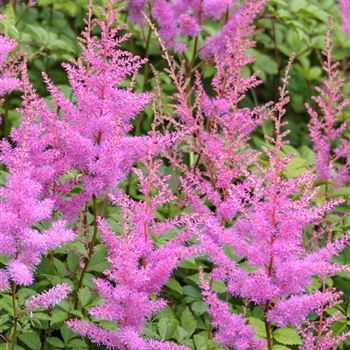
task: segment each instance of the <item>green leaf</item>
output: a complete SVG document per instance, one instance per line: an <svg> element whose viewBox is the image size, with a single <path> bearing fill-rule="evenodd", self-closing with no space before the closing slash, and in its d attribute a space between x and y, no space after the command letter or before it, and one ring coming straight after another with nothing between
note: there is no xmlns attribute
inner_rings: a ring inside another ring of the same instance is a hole
<svg viewBox="0 0 350 350"><path fill-rule="evenodd" d="M271 348L274 350L290 350L290 348L282 345L275 345Z"/></svg>
<svg viewBox="0 0 350 350"><path fill-rule="evenodd" d="M173 335L173 336L178 343L182 343L183 340L187 337L188 337L188 334L186 330L180 326L178 326L175 331Z"/></svg>
<svg viewBox="0 0 350 350"><path fill-rule="evenodd" d="M251 316L248 320L250 325L251 325L254 329L258 338L266 338L266 334L265 325L263 321L259 319L252 317Z"/></svg>
<svg viewBox="0 0 350 350"><path fill-rule="evenodd" d="M64 325L60 328L60 329L62 337L66 345L71 339L76 338L79 336L77 334L73 332L68 328Z"/></svg>
<svg viewBox="0 0 350 350"><path fill-rule="evenodd" d="M39 336L36 332L32 332L30 333L20 334L18 338L27 346L31 349L36 350L41 349L41 341Z"/></svg>
<svg viewBox="0 0 350 350"><path fill-rule="evenodd" d="M89 289L85 287L86 288L81 288L78 293L78 297L80 302L82 306L86 306L90 300L92 296L92 295Z"/></svg>
<svg viewBox="0 0 350 350"><path fill-rule="evenodd" d="M100 245L95 248L95 252L92 255L88 266L87 271L92 272L101 272L107 269L109 265L106 260L106 255L107 255L105 246Z"/></svg>
<svg viewBox="0 0 350 350"><path fill-rule="evenodd" d="M199 300L191 304L191 309L194 313L196 315L200 316L205 313L208 312L208 308L206 304L203 301Z"/></svg>
<svg viewBox="0 0 350 350"><path fill-rule="evenodd" d="M69 348L76 349L84 349L89 347L87 345L83 340L76 338L69 341L68 346Z"/></svg>
<svg viewBox="0 0 350 350"><path fill-rule="evenodd" d="M197 326L197 322L195 318L192 313L188 307L187 306L183 312L182 311L181 318L181 326L186 330L190 337L192 335L195 330Z"/></svg>
<svg viewBox="0 0 350 350"><path fill-rule="evenodd" d="M195 334L193 338L196 349L197 350L207 349L208 341L208 333L207 331L196 334Z"/></svg>
<svg viewBox="0 0 350 350"><path fill-rule="evenodd" d="M56 309L55 309L52 311L51 324L52 325L63 322L64 321L68 319L68 313L64 311Z"/></svg>
<svg viewBox="0 0 350 350"><path fill-rule="evenodd" d="M178 281L174 278L171 278L167 284L165 285L169 288L173 290L182 295L183 295L183 291L182 287Z"/></svg>
<svg viewBox="0 0 350 350"><path fill-rule="evenodd" d="M213 281L212 283L212 287L213 291L217 292L218 293L225 293L227 288L226 287L225 283L220 281Z"/></svg>
<svg viewBox="0 0 350 350"><path fill-rule="evenodd" d="M54 258L54 264L56 268L57 272L60 277L64 277L66 273L66 268L64 263L56 258Z"/></svg>
<svg viewBox="0 0 350 350"><path fill-rule="evenodd" d="M277 329L277 330L273 332L273 338L278 342L285 345L299 345L302 343L299 334L293 328L285 327L283 328Z"/></svg>
<svg viewBox="0 0 350 350"><path fill-rule="evenodd" d="M306 171L306 169L305 167L307 163L306 160L300 157L295 157L287 164L286 168L285 173L288 178L294 178L300 175Z"/></svg>
<svg viewBox="0 0 350 350"><path fill-rule="evenodd" d="M79 259L78 255L72 252L70 252L67 257L67 263L68 267L71 272L76 272L79 268Z"/></svg>
<svg viewBox="0 0 350 350"><path fill-rule="evenodd" d="M185 301L186 303L190 303L195 301L202 300L201 295L201 293L199 289L195 287L188 285L187 285L183 287L183 290L186 297L185 296Z"/></svg>
<svg viewBox="0 0 350 350"><path fill-rule="evenodd" d="M55 347L60 348L65 348L65 344L60 339L56 337L51 337L46 339L47 343Z"/></svg>
<svg viewBox="0 0 350 350"><path fill-rule="evenodd" d="M271 57L260 52L259 51L256 55L256 60L254 66L257 70L266 73L273 75L277 74L278 73L278 69L277 64L275 60L271 59Z"/></svg>
<svg viewBox="0 0 350 350"><path fill-rule="evenodd" d="M171 338L177 327L179 326L179 322L175 319L162 318L158 323L158 330L159 334L163 340L167 340Z"/></svg>

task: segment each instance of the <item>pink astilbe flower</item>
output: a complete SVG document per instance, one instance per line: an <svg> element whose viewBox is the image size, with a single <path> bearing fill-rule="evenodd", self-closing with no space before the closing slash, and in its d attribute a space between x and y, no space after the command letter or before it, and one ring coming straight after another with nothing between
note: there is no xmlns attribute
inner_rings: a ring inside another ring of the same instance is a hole
<svg viewBox="0 0 350 350"><path fill-rule="evenodd" d="M7 274L12 281L19 285L30 285L33 281L33 272L43 255L49 251L73 240L75 236L74 232L66 227L65 222L61 220L52 223L49 228L41 232L35 227L44 220L52 221L54 204L50 199L43 198L43 186L38 176L38 170L33 162L33 154L45 153L45 149L40 148L41 140L38 136L38 126L35 122L32 115L28 110L28 96L26 91L23 98L22 113L22 121L19 128L11 131L12 140L17 144L12 148L7 140L2 140L0 160L7 168L9 173L5 186L0 188L0 241L5 244L0 246L0 253L9 257L7 265Z"/></svg>
<svg viewBox="0 0 350 350"><path fill-rule="evenodd" d="M266 0L246 0L228 20L219 33L209 37L204 45L201 49L200 54L202 58L207 59L213 58L216 54L220 56L223 51L224 53L227 42L235 41L235 38L249 37L252 33L252 25L255 18L264 8L266 4Z"/></svg>
<svg viewBox="0 0 350 350"><path fill-rule="evenodd" d="M339 6L341 15L343 19L343 24L344 30L349 36L350 34L350 1L348 0L339 0Z"/></svg>
<svg viewBox="0 0 350 350"><path fill-rule="evenodd" d="M340 145L334 150L335 156L338 160L342 161L344 163L337 169L336 180L336 185L340 186L346 183L349 183L350 179L350 141L347 139L342 139Z"/></svg>
<svg viewBox="0 0 350 350"><path fill-rule="evenodd" d="M253 328L247 325L244 319L244 316L240 314L233 314L229 312L228 304L220 300L214 292L210 288L209 283L205 280L202 274L201 279L202 294L206 303L209 305L209 313L212 319L212 324L215 328L215 340L226 347L238 350L259 350L265 348L265 341L255 339L255 332Z"/></svg>
<svg viewBox="0 0 350 350"><path fill-rule="evenodd" d="M148 137L134 137L127 135L132 129L131 121L141 112L151 99L150 93L134 93L131 87L121 88L117 87L126 80L132 79L145 61L119 47L130 35L117 36L118 32L122 27L115 27L116 14L111 0L102 14L103 20L89 20L86 28L82 35L82 53L77 62L65 65L75 102L68 101L59 89L44 74L44 78L60 117L38 102L33 106L33 110L39 115L47 135L49 150L54 156L53 167L55 171L51 179L47 179L46 191L65 214L71 219L84 204L94 196L99 196L115 188L125 177L136 161L146 156L150 141ZM56 181L60 175L64 175L68 171L73 171L77 174L74 178ZM67 194L75 187L80 187L80 193L67 198ZM96 25L101 31L100 36L91 36L91 31Z"/></svg>
<svg viewBox="0 0 350 350"><path fill-rule="evenodd" d="M312 311L327 303L333 296L327 292L319 292L308 296L306 288L310 285L313 276L332 276L339 271L343 271L344 267L332 262L332 257L340 253L350 240L350 234L310 253L303 245L303 235L305 227L318 224L323 218L325 213L339 203L330 201L324 204L314 205L317 193L313 185L315 178L312 174L306 173L294 178L286 178L283 174L292 156L282 156L283 146L287 144L286 137L289 132L283 119L285 112L285 105L289 100L286 87L289 77L288 72L283 80L284 84L280 90L281 98L271 110L277 114L273 118L275 125L275 138L267 138L273 147L262 149L269 160L269 167L265 168L257 164L254 172L243 170L230 177L222 191L227 206L222 206L220 196L214 194L225 168L218 170L212 166L207 175L212 181L204 189L192 174L184 183L185 193L194 211L199 213L203 219L203 230L199 238L202 250L215 265L209 277L225 282L228 294L261 305L265 315L266 330L271 328L271 322L281 325L299 325ZM210 211L193 189L195 189L213 205L219 209ZM231 260L224 252L229 246L238 259ZM228 321L224 318L220 319L219 314L215 322L224 328ZM293 304L293 316L285 311ZM271 348L272 338L268 336L269 347ZM244 265L240 266L239 259L244 259ZM216 158L220 158L220 152L215 151ZM207 164L215 164L214 160ZM246 159L245 164L250 164Z"/></svg>
<svg viewBox="0 0 350 350"><path fill-rule="evenodd" d="M330 291L324 293L317 291L311 294L295 295L285 301L281 300L277 302L274 306L273 310L271 310L267 313L267 317L269 321L274 323L281 327L288 325L293 326L298 326L305 321L305 316L311 312L318 309L321 306L334 299L334 293Z"/></svg>
<svg viewBox="0 0 350 350"><path fill-rule="evenodd" d="M15 49L17 45L15 40L10 39L4 36L5 35L0 35L0 97L1 97L10 92L20 87L20 81L14 77L14 72L9 65L8 58L8 54ZM6 17L2 16L1 15L0 21Z"/></svg>
<svg viewBox="0 0 350 350"><path fill-rule="evenodd" d="M302 324L297 327L299 333L302 337L303 343L299 350L329 350L334 349L350 336L350 332L345 332L336 336L331 329L331 325L335 322L347 319L341 312L336 312L326 318L324 315L325 308L330 308L335 307L341 303L341 293L330 290L325 290L325 293L329 294L330 296L328 303L323 304L316 309L315 313L318 317L316 321L310 320L305 320Z"/></svg>
<svg viewBox="0 0 350 350"><path fill-rule="evenodd" d="M127 7L128 11L128 16L131 21L140 25L144 25L144 19L142 14L143 13L141 12L146 10L146 6L149 4L149 0L129 0L128 3Z"/></svg>
<svg viewBox="0 0 350 350"><path fill-rule="evenodd" d="M312 98L319 108L319 113L308 104L305 105L311 118L309 128L311 137L316 155L316 169L319 178L324 181L336 179L338 186L344 180L342 176L338 177L332 165L331 160L334 155L334 142L338 139L348 126L348 122L339 122L339 118L350 101L342 92L344 81L340 76L339 68L339 63L333 63L333 57L332 52L333 48L331 40L331 24L330 22L326 42L326 49L323 53L326 59L323 64L323 69L327 76L323 82L322 86L316 88L319 95ZM335 151L339 156L342 151Z"/></svg>
<svg viewBox="0 0 350 350"><path fill-rule="evenodd" d="M208 18L219 20L224 16L229 17L230 11L236 2L235 0L173 0L169 1L165 0L156 0L152 2L148 0L130 0L128 3L129 17L132 21L142 25L144 21L140 12L146 10L147 5L151 7L151 13L153 17L157 22L159 27L159 34L167 49L174 49L179 52L183 52L187 48L186 39L196 37L201 33L203 24Z"/></svg>
<svg viewBox="0 0 350 350"><path fill-rule="evenodd" d="M178 91L176 97L176 111L181 121L193 136L185 138L190 148L196 157L190 169L185 169L186 175L182 181L187 198L191 206L196 206L196 212L208 210L197 197L204 195L215 208L218 219L223 218L228 221L232 220L242 205L242 196L250 197L248 186L234 180L248 176L247 167L256 161L259 153L248 148L247 142L252 132L268 118L270 113L268 104L254 108L240 107L240 102L245 98L248 91L260 85L260 81L256 74L246 76L242 74L246 66L254 62L254 57L246 54L247 50L254 46L255 42L249 39L252 29L243 27L237 32L238 35L231 42L227 41L225 48L220 57L215 56L215 66L217 71L211 84L215 96L209 96L204 89L199 75L197 73L195 91L195 102L193 106L188 104L188 97L185 92L187 81L180 77L180 79L173 78ZM173 163L179 163L173 158Z"/></svg>
<svg viewBox="0 0 350 350"><path fill-rule="evenodd" d="M172 343L152 340L145 340L139 336L138 332L128 327L122 329L117 333L103 329L85 321L71 320L66 322L67 326L78 333L89 338L94 343L106 346L109 349L118 349L122 350L126 347L131 350L188 350L188 347L177 345Z"/></svg>
<svg viewBox="0 0 350 350"><path fill-rule="evenodd" d="M135 201L119 192L110 196L115 205L120 206L121 224L122 232L118 236L109 229L107 222L103 219L98 220L103 242L106 246L108 251L108 260L111 266L105 273L106 279L96 278L94 282L96 289L103 301L102 305L94 306L90 311L91 316L100 319L105 319L117 324L120 328L115 332L106 331L84 321L74 320L67 323L70 328L109 348L123 349L123 344L127 345L128 349L186 349L178 345L142 339L141 335L148 318L162 309L166 304L166 300L153 298L159 295L162 287L166 284L174 270L182 260L194 254L196 249L191 246L187 247L186 243L194 234L195 224L190 215L183 218L172 219L171 229L179 233L173 238L156 248L152 236L160 232L154 213L158 207L165 205L175 199L168 185L169 176L160 173L161 162L154 160L152 153L146 161L145 172L135 169L139 179L139 190L144 196L144 201Z"/></svg>
<svg viewBox="0 0 350 350"><path fill-rule="evenodd" d="M43 308L47 309L54 306L67 297L71 290L70 286L64 283L55 286L52 288L36 296L30 298L26 303L26 310L31 312L38 308Z"/></svg>

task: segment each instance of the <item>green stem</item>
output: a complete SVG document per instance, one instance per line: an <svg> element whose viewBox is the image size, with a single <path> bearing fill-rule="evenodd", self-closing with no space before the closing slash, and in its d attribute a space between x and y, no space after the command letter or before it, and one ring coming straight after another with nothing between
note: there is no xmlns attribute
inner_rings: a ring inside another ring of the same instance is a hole
<svg viewBox="0 0 350 350"><path fill-rule="evenodd" d="M13 350L15 349L16 343L17 334L18 314L16 302L16 291L17 287L15 283L13 283L12 286L12 299L13 319L13 329L12 334L10 339L11 347L10 349Z"/></svg>
<svg viewBox="0 0 350 350"><path fill-rule="evenodd" d="M268 321L265 320L265 327L267 339L267 346L268 350L272 350L273 348L272 342L271 325Z"/></svg>
<svg viewBox="0 0 350 350"><path fill-rule="evenodd" d="M86 272L89 265L90 260L93 253L96 242L98 229L97 220L97 200L95 194L92 198L93 204L93 212L94 218L93 227L93 235L89 245L88 254L88 256L83 267L78 284L74 301L74 309L76 309L78 305L78 293L80 289L82 286L84 277Z"/></svg>
<svg viewBox="0 0 350 350"><path fill-rule="evenodd" d="M198 48L199 39L199 35L198 34L195 38L193 51L191 60L190 65L190 74L192 74L193 69L195 61L196 61L197 54Z"/></svg>
<svg viewBox="0 0 350 350"><path fill-rule="evenodd" d="M265 315L264 319L265 327L267 342L267 346L268 350L272 350L273 346L272 337L271 327L271 323L267 321L266 316L266 314L270 307L270 302L268 301L265 306L265 310L264 311Z"/></svg>

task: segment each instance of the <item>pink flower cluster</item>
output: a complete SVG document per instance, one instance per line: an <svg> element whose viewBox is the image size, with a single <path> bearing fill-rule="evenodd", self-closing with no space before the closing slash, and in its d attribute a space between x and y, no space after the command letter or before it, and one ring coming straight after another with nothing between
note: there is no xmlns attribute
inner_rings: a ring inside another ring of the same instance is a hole
<svg viewBox="0 0 350 350"><path fill-rule="evenodd" d="M349 36L350 34L350 4L349 0L339 0L339 2L340 12L343 18L343 26L345 31Z"/></svg>
<svg viewBox="0 0 350 350"><path fill-rule="evenodd" d="M13 41L0 35L0 96L20 86L23 91L20 127L11 131L11 141L3 140L0 145L0 161L9 171L5 185L0 188L0 254L6 256L4 267L0 269L0 289L16 291L17 286L30 286L33 282L36 268L46 253L78 238L70 226L92 199L95 208L97 197L109 198L119 216L115 223L94 214L95 233L100 232L102 243L107 247L109 268L92 282L102 302L89 309L91 321L72 319L66 323L70 329L109 349L148 350L186 350L185 346L154 339L144 339L143 333L147 320L168 304L160 293L181 262L187 258L204 257L211 263L199 272L199 284L211 319L215 341L225 347L240 350L272 348L271 327L296 327L304 340L303 349L330 350L347 335L334 336L329 327L338 317L324 318L326 308L337 303L341 295L332 289L309 290L314 277L325 279L348 269L332 260L350 243L350 233L312 248L304 242L305 230L323 223L324 216L342 201L318 201L318 192L314 185L317 176L309 172L291 178L286 176L286 169L293 156L285 153L289 130L284 118L289 97L287 89L292 58L289 63L277 102L250 108L241 105L247 93L261 84L257 74L244 75L244 69L255 60L245 52L254 47L252 22L265 5L265 0L247 0L239 8L233 0L154 0L130 0L128 4L132 21L143 23L140 11L148 6L159 25L159 34L166 46L181 52L187 47L181 37L199 37L206 19L226 20L219 35L210 37L201 50L201 57L213 59L216 71L208 94L199 72L188 78L184 69L178 71L165 51L165 56L170 66L168 71L178 92L173 96L176 119L155 111L155 120L148 135L140 137L130 136L133 119L151 102L152 94L133 91L133 79L146 61L120 48L129 35L119 36L120 27L115 26L117 14L112 0L102 10L102 19L92 19L91 10L81 39L82 53L77 61L64 65L72 92L72 101L44 74L44 80L54 103L51 108L36 94L23 67L21 85L6 63L7 54L16 47ZM317 90L320 96L312 98L320 110L306 105L311 118L310 133L316 154L316 171L319 179L342 184L347 181L350 167L349 142L341 138L347 124L337 122L349 101L342 96L343 82L332 60L330 38L328 34L326 61L323 66L327 78ZM258 339L254 330L246 321L244 313L232 313L228 302L220 299L210 286L213 281L222 281L228 298L232 296L261 308L266 332L266 342ZM52 307L68 296L72 287L63 283L29 299L25 311ZM259 151L253 150L249 143L253 132L268 118L274 125L273 136L266 136L266 146ZM132 171L138 182L138 199L127 196L118 186ZM157 215L158 208L175 205L180 208L178 215L160 219ZM95 324L99 320L107 320L117 326L113 332ZM346 158L345 166L332 166L333 154L336 159ZM163 171L164 161L170 162L171 176ZM313 311L320 321L312 324L308 317ZM93 252L96 236L91 242L89 254ZM190 162L183 162L187 151L189 155ZM335 140L340 140L338 147L332 147ZM161 134L157 128L164 121ZM194 87L188 86L194 79Z"/></svg>
<svg viewBox="0 0 350 350"><path fill-rule="evenodd" d="M335 157L339 158L343 157L348 158L346 151L346 141L342 141L342 145L334 148L334 143L339 140L346 129L348 125L348 121L340 122L338 121L350 101L348 98L345 98L342 92L344 84L344 80L340 77L340 73L338 69L339 63L333 63L332 49L333 50L330 36L330 32L328 32L326 44L326 51L323 53L325 58L323 65L323 69L327 76L322 86L316 88L319 95L312 97L318 108L319 112L308 104L305 105L311 118L311 122L309 128L311 137L316 155L316 168L319 179L325 181L335 179L337 185L341 185L348 180L349 172L347 164L341 169L334 169L331 159Z"/></svg>
<svg viewBox="0 0 350 350"><path fill-rule="evenodd" d="M170 202L175 199L167 185L168 176L164 176L159 171L161 163L149 159L146 168L148 173L146 177L139 169L135 170L138 175L140 183L140 191L145 195L145 201L137 202L119 192L112 196L112 200L120 209L122 231L118 236L109 229L107 222L103 219L99 219L99 227L102 234L102 240L108 250L108 258L111 268L105 272L107 279L96 278L94 283L98 293L103 300L103 304L93 307L90 311L90 315L96 319L106 319L120 326L117 331L113 332L105 330L85 321L77 320L71 320L66 323L72 329L89 338L93 342L104 345L108 348L121 349L125 346L132 350L147 349L160 349L185 350L187 347L155 340L143 340L141 335L148 317L162 309L166 304L165 300L155 298L169 279L173 271L181 261L195 253L195 248L186 246L186 241L193 235L195 228L195 222L191 216L185 215L169 222L157 223L153 213L156 207ZM179 231L177 236L155 249L151 235L160 235L166 232L168 227L175 228ZM151 189L157 189L157 195L151 196Z"/></svg>
<svg viewBox="0 0 350 350"><path fill-rule="evenodd" d="M0 97L1 97L10 92L20 87L20 81L14 77L13 71L8 67L9 63L8 57L9 53L15 49L17 45L15 41L8 38L0 34ZM0 20L2 20L6 17L0 15Z"/></svg>
<svg viewBox="0 0 350 350"><path fill-rule="evenodd" d="M174 0L170 1L164 0L156 0L152 2L148 0L129 0L128 4L129 16L131 20L139 24L144 24L144 19L141 13L150 7L152 17L157 21L159 28L159 34L163 42L168 49L174 49L175 51L182 52L187 48L186 38L197 38L201 34L203 25L209 19L213 19L219 21L223 19L224 25L219 35L211 35L203 47L202 57L210 58L220 51L225 45L227 40L234 35L235 31L241 26L241 22L247 21L251 24L255 17L263 8L265 4L265 0L254 1L248 0L241 6L234 0Z"/></svg>

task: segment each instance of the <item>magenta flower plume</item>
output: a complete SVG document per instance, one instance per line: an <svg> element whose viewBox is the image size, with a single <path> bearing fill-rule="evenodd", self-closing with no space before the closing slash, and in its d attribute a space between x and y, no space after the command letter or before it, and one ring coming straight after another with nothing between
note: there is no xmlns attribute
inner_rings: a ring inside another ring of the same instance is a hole
<svg viewBox="0 0 350 350"><path fill-rule="evenodd" d="M63 283L55 286L52 288L36 296L30 298L26 303L26 310L31 312L38 308L42 308L46 309L50 308L54 306L67 297L71 290L71 287L68 285Z"/></svg>
<svg viewBox="0 0 350 350"><path fill-rule="evenodd" d="M66 322L67 326L74 331L89 338L94 343L106 346L107 349L115 349L122 350L126 347L131 350L188 350L188 347L177 345L172 343L152 340L146 340L140 337L138 333L131 328L123 328L117 333L103 329L85 321L71 320Z"/></svg>
<svg viewBox="0 0 350 350"><path fill-rule="evenodd" d="M349 35L350 35L350 4L349 0L339 0L339 6L341 15L343 19L343 27L345 32Z"/></svg>
<svg viewBox="0 0 350 350"><path fill-rule="evenodd" d="M334 300L334 293L330 291L322 293L322 292L317 291L312 294L294 295L286 301L278 301L274 306L273 310L270 310L267 314L268 320L276 324L281 327L288 325L291 326L298 326L305 321L305 317L311 312L328 303L329 302Z"/></svg>
<svg viewBox="0 0 350 350"><path fill-rule="evenodd" d="M305 173L295 178L286 178L283 174L292 156L281 156L283 147L287 144L286 137L289 132L283 119L285 107L289 100L286 88L289 77L288 70L283 80L284 84L280 90L281 98L272 109L275 126L275 138L266 138L273 146L262 150L269 161L268 169L257 164L253 172L246 168L250 164L244 147L245 133L235 129L236 134L227 132L230 141L235 138L241 142L236 142L230 150L231 161L236 153L244 160L244 164L218 160L227 155L224 145L220 145L219 138L210 140L211 150L219 146L210 158L210 153L205 148L205 143L201 141L200 158L201 169L197 169L183 181L185 193L189 203L203 220L203 228L199 238L203 253L207 255L214 264L214 268L210 274L211 279L223 281L227 287L227 293L235 297L239 297L262 306L265 317L266 328L270 329L272 321L278 325L298 325L313 311L329 302L333 295L328 292L318 292L308 296L307 289L314 276L333 276L336 272L343 271L344 267L332 262L332 257L337 255L343 250L350 238L350 233L313 252L303 245L304 230L306 226L319 224L325 214L340 202L332 201L317 205L313 204L317 194L313 184L315 177L311 174ZM214 325L225 334L225 330L229 322L230 315L221 311L212 316ZM229 247L237 258L229 259L225 252ZM222 345L226 345L227 338L216 337ZM210 211L201 198L206 198L211 205ZM293 315L284 311L293 306ZM210 178L206 186L201 182L206 178ZM209 170L203 174L203 163ZM215 302L212 293L209 306ZM245 260L243 265L237 263L241 259ZM215 123L221 123L216 118ZM207 156L211 160L206 162ZM223 164L219 168L216 164Z"/></svg>
<svg viewBox="0 0 350 350"><path fill-rule="evenodd" d="M217 55L221 56L221 53L225 51L225 48L228 42L235 41L235 38L249 37L252 33L252 28L253 22L258 14L263 10L266 4L266 0L246 0L231 16L218 34L214 34L208 38L205 44L201 49L200 54L202 58L207 59L213 58Z"/></svg>
<svg viewBox="0 0 350 350"><path fill-rule="evenodd" d="M127 135L132 129L131 122L144 108L150 101L152 96L147 93L136 93L132 91L132 87L117 87L134 76L145 61L119 47L130 35L118 36L118 31L123 27L115 27L116 13L111 2L103 12L103 20L89 19L88 24L82 35L82 53L76 64L64 64L68 76L75 102L68 101L62 93L49 79L45 74L44 78L56 108L60 110L60 118L49 117L54 114L41 106L37 106L48 136L51 153L55 154L54 167L57 177L71 171L78 175L73 178L69 178L65 181L48 182L47 191L58 206L69 218L73 218L80 208L93 196L98 196L113 190L125 177L136 161L147 155L150 141L148 137L134 137ZM70 193L72 188L80 188L79 194L72 195L70 200L64 195ZM96 25L101 31L100 36L92 36L91 31Z"/></svg>
<svg viewBox="0 0 350 350"><path fill-rule="evenodd" d="M139 181L139 191L144 195L145 201L135 201L123 194L119 191L110 196L115 205L120 208L121 222L123 232L118 235L111 231L107 223L103 218L98 221L102 239L108 250L108 260L111 266L105 273L106 279L96 278L94 282L97 292L103 300L103 304L92 307L89 314L98 319L106 319L118 325L118 330L114 332L104 330L92 324L77 320L68 321L67 325L73 330L89 338L94 342L104 345L109 348L122 349L127 344L128 349L186 349L173 344L142 339L141 335L148 318L159 311L166 305L166 301L154 296L159 296L161 289L167 282L180 262L187 257L193 256L197 251L194 247L186 245L187 241L192 237L196 227L195 221L190 218L193 214L158 223L154 214L157 207L168 204L175 199L168 185L169 176L159 172L163 162L154 159L151 155L147 158L144 171L135 168ZM177 236L156 248L152 236L161 234L170 229L178 230Z"/></svg>
<svg viewBox="0 0 350 350"><path fill-rule="evenodd" d="M14 77L14 73L8 63L8 54L16 48L17 44L14 40L8 38L3 35L0 35L0 97L1 97L10 92L20 87L20 81ZM4 16L0 17L0 21L4 19Z"/></svg>
<svg viewBox="0 0 350 350"><path fill-rule="evenodd" d="M43 256L49 251L73 240L75 236L74 232L66 227L65 221L60 220L52 223L54 203L43 196L43 186L38 175L46 171L50 172L50 168L44 164L37 168L34 159L45 159L45 150L42 146L42 138L37 136L41 126L35 122L35 117L29 112L30 98L25 87L22 109L22 121L19 128L11 131L12 140L16 142L16 147L11 147L8 141L3 140L1 144L0 162L8 168L8 177L5 186L0 188L0 242L4 244L0 245L0 253L9 257L6 269L8 277L18 285L30 285L33 281L33 272ZM35 226L47 219L51 224L49 228L40 232Z"/></svg>
<svg viewBox="0 0 350 350"><path fill-rule="evenodd" d="M349 331L338 334L334 333L331 327L336 321L342 321L346 318L341 312L337 311L328 317L324 317L325 308L336 308L341 302L341 293L340 293L330 289L325 291L329 296L328 304L324 304L315 309L315 313L319 318L316 320L305 320L302 324L297 327L299 333L303 339L303 343L299 350L330 350L334 349L350 336L350 332Z"/></svg>
<svg viewBox="0 0 350 350"><path fill-rule="evenodd" d="M340 146L339 149L333 149L332 144L338 139L348 126L348 122L339 123L339 118L350 101L349 99L345 97L342 91L344 85L344 81L340 76L339 68L339 63L333 63L331 36L331 24L330 22L326 42L326 49L323 53L325 57L325 61L323 64L323 69L327 76L320 87L315 88L319 95L312 97L320 112L318 112L308 104L305 105L311 118L309 128L311 137L316 155L316 168L319 179L325 181L335 179L338 186L347 180L345 174L347 169L341 169L339 176L330 159L333 158L335 153L339 157L341 157L344 146Z"/></svg>
<svg viewBox="0 0 350 350"><path fill-rule="evenodd" d="M201 275L201 281L202 293L205 301L209 307L209 313L212 319L212 325L216 328L215 336L215 340L219 343L228 348L232 348L238 350L261 350L266 346L265 341L255 339L255 333L254 329L246 324L243 315L230 313L227 303L220 300L217 296L210 288L209 283L205 280L203 275Z"/></svg>
<svg viewBox="0 0 350 350"><path fill-rule="evenodd" d="M190 38L197 38L201 32L203 24L209 19L213 19L218 21L224 17L229 18L234 10L235 0L173 0L169 1L163 0L156 0L152 2L148 0L129 0L128 4L129 18L134 22L143 25L144 21L141 11L146 11L146 7L151 7L151 14L156 21L159 27L158 31L159 35L167 49L174 49L175 51L182 52L186 49L187 45L186 41Z"/></svg>

